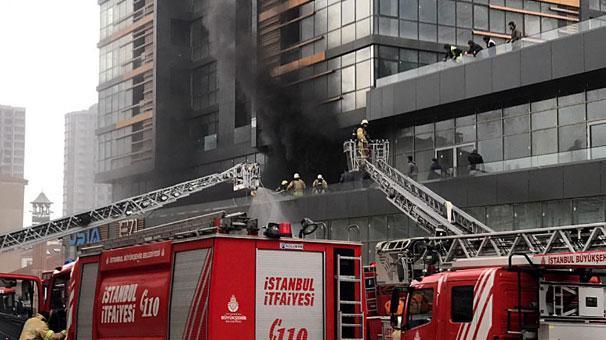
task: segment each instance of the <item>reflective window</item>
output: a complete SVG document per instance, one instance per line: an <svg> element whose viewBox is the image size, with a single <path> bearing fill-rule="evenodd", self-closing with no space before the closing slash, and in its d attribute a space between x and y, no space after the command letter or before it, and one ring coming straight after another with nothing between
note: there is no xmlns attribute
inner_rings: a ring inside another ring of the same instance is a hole
<svg viewBox="0 0 606 340"><path fill-rule="evenodd" d="M455 1L449 0L438 0L438 23L442 25L446 25L455 26Z"/></svg>
<svg viewBox="0 0 606 340"><path fill-rule="evenodd" d="M586 133L587 129L585 124L575 124L577 125L564 126L559 128L559 151L561 152L572 151L586 148Z"/></svg>
<svg viewBox="0 0 606 340"><path fill-rule="evenodd" d="M574 224L580 224L602 222L605 220L605 209L606 205L603 196L598 198L588 198L578 199L574 200L573 213Z"/></svg>
<svg viewBox="0 0 606 340"><path fill-rule="evenodd" d="M510 205L500 205L496 206L490 206L486 208L486 213L487 219L486 223L492 228L497 231L511 230L513 225L513 207Z"/></svg>
<svg viewBox="0 0 606 340"><path fill-rule="evenodd" d="M342 5L342 25L345 25L354 22L355 18L355 13L354 0L345 0L341 3Z"/></svg>
<svg viewBox="0 0 606 340"><path fill-rule="evenodd" d="M558 110L559 118L559 125L566 125L581 122L585 120L585 104L579 104L575 105L561 108Z"/></svg>
<svg viewBox="0 0 606 340"><path fill-rule="evenodd" d="M572 202L569 200L562 200L560 201L555 201L543 202L543 227L547 227L567 225L572 225Z"/></svg>
<svg viewBox="0 0 606 340"><path fill-rule="evenodd" d="M398 20L393 18L381 17L379 17L379 34L388 36L392 36L397 37L399 34L398 24Z"/></svg>
<svg viewBox="0 0 606 340"><path fill-rule="evenodd" d="M399 34L400 32L400 37L404 38L413 39L418 39L417 22L415 22L400 20L400 28Z"/></svg>
<svg viewBox="0 0 606 340"><path fill-rule="evenodd" d="M599 100L601 101L589 102L587 105L587 118L589 121L594 120L606 119L606 100Z"/></svg>
<svg viewBox="0 0 606 340"><path fill-rule="evenodd" d="M507 135L518 134L528 132L530 127L529 116L525 115L526 116L519 116L511 118L504 118L504 134Z"/></svg>
<svg viewBox="0 0 606 340"><path fill-rule="evenodd" d="M557 110L548 110L550 111L537 112L532 114L532 129L535 130L553 127L557 125Z"/></svg>
<svg viewBox="0 0 606 340"><path fill-rule="evenodd" d="M408 319L408 328L414 328L427 323L431 322L432 318L433 300L433 289L420 289L414 290L408 301L409 301L408 312L409 312Z"/></svg>
<svg viewBox="0 0 606 340"><path fill-rule="evenodd" d="M505 16L503 11L492 9L491 8L489 13L490 17L490 31L498 33L504 33L505 31Z"/></svg>
<svg viewBox="0 0 606 340"><path fill-rule="evenodd" d="M489 140L478 141L478 151L482 156L485 162L490 162L499 161L503 159L503 142L502 138L497 138Z"/></svg>
<svg viewBox="0 0 606 340"><path fill-rule="evenodd" d="M542 217L542 209L540 203L528 203L524 204L518 204L513 206L514 212L514 228L518 230L523 229L532 229L541 227Z"/></svg>
<svg viewBox="0 0 606 340"><path fill-rule="evenodd" d="M439 43L443 43L456 44L456 32L454 27L442 26L438 26L438 41Z"/></svg>
<svg viewBox="0 0 606 340"><path fill-rule="evenodd" d="M413 20L417 20L418 14L417 16L418 8L418 1L416 0L400 0L399 5L400 3L399 12L399 17L405 19Z"/></svg>
<svg viewBox="0 0 606 340"><path fill-rule="evenodd" d="M461 2L457 2L456 6L457 12L457 26L468 28L471 28L472 24L472 5L469 3Z"/></svg>
<svg viewBox="0 0 606 340"><path fill-rule="evenodd" d="M379 0L379 11L380 15L384 16L388 16L397 17L398 15L398 0Z"/></svg>
<svg viewBox="0 0 606 340"><path fill-rule="evenodd" d="M470 125L468 126L464 126L458 127L456 128L455 137L455 143L458 144L475 141L476 137L476 132L475 125Z"/></svg>
<svg viewBox="0 0 606 340"><path fill-rule="evenodd" d="M356 21L367 17L370 15L370 0L355 0Z"/></svg>
<svg viewBox="0 0 606 340"><path fill-rule="evenodd" d="M437 33L437 29L436 25L421 23L419 25L419 38L420 40L431 41L436 41Z"/></svg>
<svg viewBox="0 0 606 340"><path fill-rule="evenodd" d="M475 5L474 8L474 28L482 30L487 30L489 29L488 24L488 7Z"/></svg>
<svg viewBox="0 0 606 340"><path fill-rule="evenodd" d="M508 117L520 115L526 115L529 113L530 109L530 105L528 104L523 104L515 106L507 107L503 109L503 115L504 117Z"/></svg>
<svg viewBox="0 0 606 340"><path fill-rule="evenodd" d="M415 149L418 150L429 149L434 147L433 133L427 133L423 134L417 134L415 137Z"/></svg>
<svg viewBox="0 0 606 340"><path fill-rule="evenodd" d="M423 22L432 23L436 23L437 17L437 11L436 0L419 0L419 20Z"/></svg>
<svg viewBox="0 0 606 340"><path fill-rule="evenodd" d="M504 137L504 155L505 159L515 159L530 156L530 138L529 134L522 134L520 135L516 135L508 136Z"/></svg>
<svg viewBox="0 0 606 340"><path fill-rule="evenodd" d="M576 104L583 103L585 100L585 94L586 93L583 92L574 94L570 95L564 96L558 98L558 105L561 107Z"/></svg>
<svg viewBox="0 0 606 340"><path fill-rule="evenodd" d="M589 145L593 148L597 147L606 146L606 123L602 123L600 124L596 124L590 125L590 139L591 145Z"/></svg>
<svg viewBox="0 0 606 340"><path fill-rule="evenodd" d="M340 3L328 7L328 31L333 31L331 30L338 29L341 25L341 7Z"/></svg>
<svg viewBox="0 0 606 340"><path fill-rule="evenodd" d="M469 286L457 286L452 288L451 313L451 321L453 322L464 323L471 322L473 318L473 310L474 290L474 286L473 285Z"/></svg>
<svg viewBox="0 0 606 340"><path fill-rule="evenodd" d="M454 132L453 128L448 130L440 131L436 131L435 135L435 139L436 147L440 147L453 145L454 143Z"/></svg>
<svg viewBox="0 0 606 340"><path fill-rule="evenodd" d="M532 155L541 155L553 153L556 153L558 148L557 129L554 128L537 131L532 132Z"/></svg>
<svg viewBox="0 0 606 340"><path fill-rule="evenodd" d="M493 121L482 123L477 123L478 131L478 139L482 140L483 139L489 139L498 137L502 135L502 120Z"/></svg>
<svg viewBox="0 0 606 340"><path fill-rule="evenodd" d="M371 86L371 60L366 60L368 61L361 62L356 65L356 89L362 89Z"/></svg>

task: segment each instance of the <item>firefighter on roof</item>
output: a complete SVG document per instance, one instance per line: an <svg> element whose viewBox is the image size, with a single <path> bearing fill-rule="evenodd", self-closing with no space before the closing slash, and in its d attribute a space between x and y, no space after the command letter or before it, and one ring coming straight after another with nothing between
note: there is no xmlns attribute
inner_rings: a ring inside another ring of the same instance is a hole
<svg viewBox="0 0 606 340"><path fill-rule="evenodd" d="M368 156L368 141L369 141L367 129L368 127L368 120L365 119L361 121L360 125L357 129L356 132L356 136L358 144L358 148L360 156L362 159L366 159Z"/></svg>
<svg viewBox="0 0 606 340"><path fill-rule="evenodd" d="M315 194L320 194L325 193L328 187L328 185L321 174L318 174L316 181L315 179L312 185L314 195Z"/></svg>
<svg viewBox="0 0 606 340"><path fill-rule="evenodd" d="M280 184L276 189L275 191L279 193L283 193L287 191L288 185L289 184L287 180L282 180Z"/></svg>
<svg viewBox="0 0 606 340"><path fill-rule="evenodd" d="M290 183L287 188L288 191L292 191L293 195L297 197L303 196L306 186L305 182L301 179L299 174L295 173L293 177L293 179Z"/></svg>
<svg viewBox="0 0 606 340"><path fill-rule="evenodd" d="M33 317L27 320L25 324L21 334L19 340L59 340L64 339L66 334L65 330L59 333L56 333L49 329L47 321L44 315L38 314Z"/></svg>

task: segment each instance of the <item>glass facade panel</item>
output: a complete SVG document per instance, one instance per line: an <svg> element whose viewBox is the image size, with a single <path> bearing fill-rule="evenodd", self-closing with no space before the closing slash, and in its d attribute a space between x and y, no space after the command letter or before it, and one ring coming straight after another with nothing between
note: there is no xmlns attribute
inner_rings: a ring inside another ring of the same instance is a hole
<svg viewBox="0 0 606 340"><path fill-rule="evenodd" d="M486 223L492 228L496 231L503 231L512 230L514 225L513 220L513 207L510 205L500 205L496 206L490 206L486 208Z"/></svg>
<svg viewBox="0 0 606 340"><path fill-rule="evenodd" d="M559 151L561 152L572 151L586 148L586 133L587 129L585 124L579 124L575 125L565 126L559 128Z"/></svg>
<svg viewBox="0 0 606 340"><path fill-rule="evenodd" d="M557 110L550 110L548 111L538 112L532 113L532 129L535 130L553 127L557 125Z"/></svg>
<svg viewBox="0 0 606 340"><path fill-rule="evenodd" d="M581 224L602 222L606 219L605 213L605 209L606 205L605 201L603 197L599 197L597 198L588 198L578 199L574 200L573 207L573 214L574 224Z"/></svg>
<svg viewBox="0 0 606 340"><path fill-rule="evenodd" d="M532 155L542 155L554 153L558 152L557 142L558 144L557 133L557 129L555 128L536 131L532 132Z"/></svg>
<svg viewBox="0 0 606 340"><path fill-rule="evenodd" d="M474 5L474 28L487 31L489 29L488 12L489 14L488 7L484 6Z"/></svg>
<svg viewBox="0 0 606 340"><path fill-rule="evenodd" d="M504 134L507 135L518 134L527 132L530 130L529 115L519 116L511 118L504 118Z"/></svg>
<svg viewBox="0 0 606 340"><path fill-rule="evenodd" d="M527 133L525 134L516 135L508 136L504 137L504 153L505 159L515 159L530 156L530 137Z"/></svg>
<svg viewBox="0 0 606 340"><path fill-rule="evenodd" d="M578 104L573 106L563 107L558 110L559 120L559 125L565 125L577 123L581 122L585 120L585 104Z"/></svg>
<svg viewBox="0 0 606 340"><path fill-rule="evenodd" d="M498 33L504 33L505 31L505 16L504 12L500 10L490 9L489 16L490 14L490 31Z"/></svg>
<svg viewBox="0 0 606 340"><path fill-rule="evenodd" d="M400 20L400 37L404 38L413 39L417 39L418 37L417 22L415 22Z"/></svg>
<svg viewBox="0 0 606 340"><path fill-rule="evenodd" d="M416 21L418 17L418 1L416 0L400 0L399 5L400 3L399 12L399 17L403 19L415 20Z"/></svg>
<svg viewBox="0 0 606 340"><path fill-rule="evenodd" d="M451 0L438 0L438 24L443 25L455 26L455 10L456 2Z"/></svg>
<svg viewBox="0 0 606 340"><path fill-rule="evenodd" d="M469 3L461 2L457 2L456 8L457 10L457 26L467 28L471 28L472 26L472 5Z"/></svg>
<svg viewBox="0 0 606 340"><path fill-rule="evenodd" d="M382 35L397 37L399 34L398 24L398 20L393 18L381 17L379 17L379 34Z"/></svg>
<svg viewBox="0 0 606 340"><path fill-rule="evenodd" d="M419 19L421 22L432 23L436 23L437 17L437 11L436 0L419 0Z"/></svg>
<svg viewBox="0 0 606 340"><path fill-rule="evenodd" d="M542 217L542 209L540 203L528 203L524 204L518 204L513 206L514 212L514 227L516 230L523 229L532 229L541 227Z"/></svg>
<svg viewBox="0 0 606 340"><path fill-rule="evenodd" d="M543 202L543 227L547 227L567 225L572 225L572 202L569 200L563 200L561 201L555 201Z"/></svg>
<svg viewBox="0 0 606 340"><path fill-rule="evenodd" d="M439 131L438 130L435 134L435 139L436 147L440 147L449 146L454 144L454 130L450 129L449 130Z"/></svg>
<svg viewBox="0 0 606 340"><path fill-rule="evenodd" d="M455 137L455 143L458 144L469 142L472 142L476 140L476 132L475 125L472 125L468 126L464 126L458 127L456 128Z"/></svg>
<svg viewBox="0 0 606 340"><path fill-rule="evenodd" d="M495 139L478 141L478 151L482 156L485 162L490 162L499 161L503 159L503 138L497 138Z"/></svg>
<svg viewBox="0 0 606 340"><path fill-rule="evenodd" d="M437 39L437 26L432 24L419 23L419 40L432 41L436 41Z"/></svg>
<svg viewBox="0 0 606 340"><path fill-rule="evenodd" d="M598 101L590 102L587 105L587 118L589 121L596 120L606 119L606 100L602 100Z"/></svg>
<svg viewBox="0 0 606 340"><path fill-rule="evenodd" d="M456 31L454 27L442 26L438 26L438 43L441 43L456 44Z"/></svg>
<svg viewBox="0 0 606 340"><path fill-rule="evenodd" d="M386 16L397 17L398 15L398 0L379 0L379 14L382 16Z"/></svg>
<svg viewBox="0 0 606 340"><path fill-rule="evenodd" d="M557 104L556 100L555 98L551 98L549 99L543 100L531 103L531 111L535 112L538 111L548 110L551 109L556 108Z"/></svg>
<svg viewBox="0 0 606 340"><path fill-rule="evenodd" d="M478 129L478 138L479 140L496 138L502 135L502 120L493 121L482 123L477 123Z"/></svg>
<svg viewBox="0 0 606 340"><path fill-rule="evenodd" d="M433 148L434 146L433 133L427 133L423 134L417 134L415 137L415 149L420 150Z"/></svg>
<svg viewBox="0 0 606 340"><path fill-rule="evenodd" d="M343 0L342 5L342 12L341 10L342 18L342 25L346 25L351 23L355 21L355 4L354 0Z"/></svg>

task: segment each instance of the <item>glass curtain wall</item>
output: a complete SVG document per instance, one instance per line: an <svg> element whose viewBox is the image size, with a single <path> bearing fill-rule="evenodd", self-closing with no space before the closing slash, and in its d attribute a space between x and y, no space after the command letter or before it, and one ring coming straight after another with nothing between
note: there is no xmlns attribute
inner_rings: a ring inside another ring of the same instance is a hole
<svg viewBox="0 0 606 340"><path fill-rule="evenodd" d="M493 172L572 162L606 157L606 89L597 89L583 92L510 106L422 125L398 129L392 139L396 166L401 170L406 169L406 156L413 155L420 169L420 180L429 180L431 159L438 158L443 168L443 177L468 175L466 159L470 151L476 148L484 159L483 172Z"/></svg>

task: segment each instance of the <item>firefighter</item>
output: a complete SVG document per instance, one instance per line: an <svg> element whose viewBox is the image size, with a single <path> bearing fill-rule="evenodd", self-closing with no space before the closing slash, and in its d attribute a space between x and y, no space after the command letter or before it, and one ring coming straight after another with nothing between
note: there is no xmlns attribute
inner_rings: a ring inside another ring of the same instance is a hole
<svg viewBox="0 0 606 340"><path fill-rule="evenodd" d="M42 314L38 314L33 317L27 320L21 333L19 340L60 340L65 338L66 331L65 330L59 333L56 333L49 329L46 317Z"/></svg>
<svg viewBox="0 0 606 340"><path fill-rule="evenodd" d="M463 50L462 50L456 46L453 46L449 44L444 44L443 47L446 52L445 56L443 61L446 61L450 59L454 61L455 62L460 62L463 54Z"/></svg>
<svg viewBox="0 0 606 340"><path fill-rule="evenodd" d="M293 196L298 197L303 196L306 186L305 182L301 179L299 174L295 173L293 177L293 179L290 183L287 188L287 191L292 191L293 195Z"/></svg>
<svg viewBox="0 0 606 340"><path fill-rule="evenodd" d="M314 194L320 194L325 193L328 186L327 182L323 179L323 177L320 173L314 181L312 185L312 189Z"/></svg>
<svg viewBox="0 0 606 340"><path fill-rule="evenodd" d="M278 193L285 193L287 191L288 185L289 184L287 180L282 180L282 181L279 186L280 187L277 187L275 191Z"/></svg>
<svg viewBox="0 0 606 340"><path fill-rule="evenodd" d="M368 120L363 119L360 124L356 131L356 135L359 153L360 157L364 159L368 158L368 152L369 154L368 145L369 141L367 129L368 127Z"/></svg>

